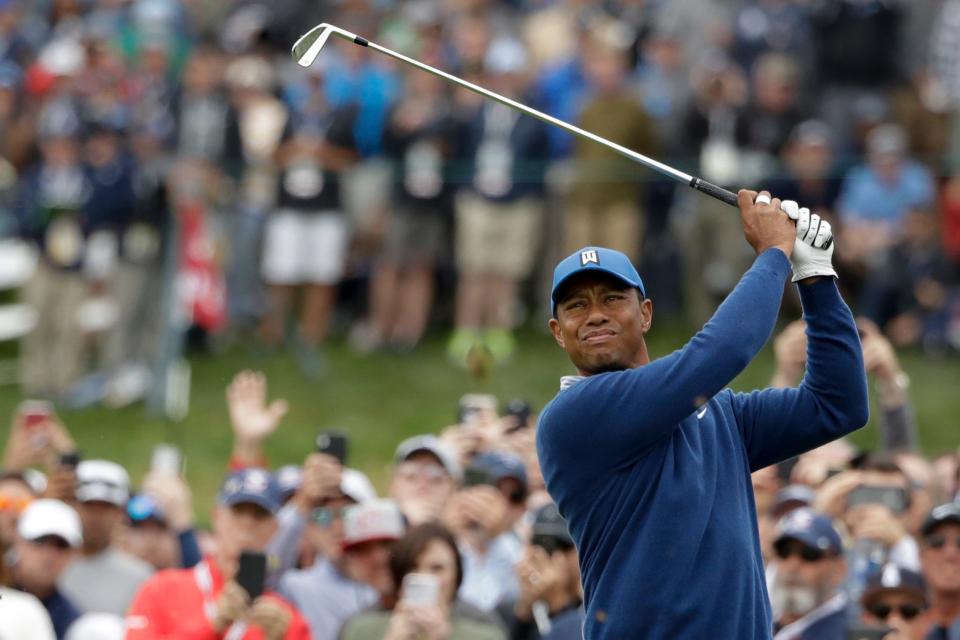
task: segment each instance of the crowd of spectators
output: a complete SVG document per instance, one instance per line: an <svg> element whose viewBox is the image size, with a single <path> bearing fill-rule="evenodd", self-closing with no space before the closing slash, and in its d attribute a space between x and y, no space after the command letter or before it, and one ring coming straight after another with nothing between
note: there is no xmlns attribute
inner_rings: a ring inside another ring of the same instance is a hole
<svg viewBox="0 0 960 640"><path fill-rule="evenodd" d="M891 0L391 1L0 0L0 260L25 243L38 254L19 290L32 315L18 349L22 394L76 406L99 401L118 406L141 397L188 334L289 349L306 375L320 375L324 340L340 331L357 352L413 350L433 323L449 332L449 358L461 364L479 349L504 362L518 349L513 331L529 317L546 316L545 279L557 258L586 243L617 247L639 264L658 308L682 314L699 327L751 260L732 211L592 145L359 47L329 46L309 71L294 66L287 51L303 30L326 20L729 188L762 187L827 215L837 230L838 281L859 315L866 364L882 412L879 450L863 453L844 440L754 474L757 518L778 640L874 637L945 640L960 639L960 517L957 455L919 456L907 379L894 348L913 344L934 355L960 350L960 2ZM263 444L282 424L287 405L268 401L264 376L244 371L226 390L234 442L209 528L198 528L189 485L169 456L157 455L151 472L136 483L116 460L79 459L68 429L48 405L24 404L12 422L0 476L0 637L83 638L579 638L583 615L576 550L542 483L533 444L536 416L519 402L500 412L494 397L465 395L458 424L397 443L389 486L377 490L340 449L320 447L292 465L277 467L264 457ZM795 385L805 369L803 325L793 324L777 338L775 385Z"/></svg>
<svg viewBox="0 0 960 640"><path fill-rule="evenodd" d="M501 411L495 396L465 394L456 423L397 443L388 483L379 491L361 471L351 467L349 434L326 431L299 463L275 464L263 454L267 439L282 436L287 402L269 397L265 375L245 370L234 377L225 394L233 435L232 451L223 453L223 480L206 528L199 525L177 450L163 444L154 453L149 472L136 483L116 461L81 459L69 431L54 411L25 402L14 417L0 472L0 590L0 634L39 639L278 638L579 640L585 618L577 552L564 520L545 489L535 449L536 415L524 401L513 400ZM846 640L850 638L954 640L960 632L960 461L955 452L928 459L919 454L908 383L889 339L868 319L861 319L865 368L876 389L880 432L876 451L862 451L843 439L753 474L756 520L778 640ZM806 337L800 320L777 335L774 386L796 385L805 370Z"/></svg>
<svg viewBox="0 0 960 640"><path fill-rule="evenodd" d="M499 363L516 351L515 327L547 310L542 286L557 258L582 245L599 244L622 250L637 261L660 308L700 325L750 262L750 253L724 205L666 181L613 153L364 48L336 43L305 71L290 60L289 47L305 28L326 20L727 187L763 187L828 216L837 230L841 285L859 312L875 321L897 345L918 345L935 355L956 350L960 340L957 264L960 259L960 128L955 125L960 89L954 62L960 55L958 3L885 0L588 1L457 0L203 3L186 0L6 0L0 7L0 233L26 240L40 255L21 293L33 315L22 339L20 381L25 392L81 405L103 400L116 406L139 398L165 355L181 349L186 333L290 350L307 376L323 371L322 345L332 329L359 351L414 349L431 324L449 332L448 355L461 364L478 347Z"/></svg>

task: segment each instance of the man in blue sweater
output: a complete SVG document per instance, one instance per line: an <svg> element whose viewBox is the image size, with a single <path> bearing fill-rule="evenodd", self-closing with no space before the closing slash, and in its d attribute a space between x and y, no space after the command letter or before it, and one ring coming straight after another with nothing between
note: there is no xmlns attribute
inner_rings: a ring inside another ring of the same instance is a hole
<svg viewBox="0 0 960 640"><path fill-rule="evenodd" d="M586 248L561 261L554 274L552 332L580 374L563 378L560 392L542 412L537 435L537 449L547 487L568 523L580 556L586 608L585 637L663 639L694 638L770 639L773 626L758 536L750 473L818 446L861 427L867 420L867 390L857 328L835 285L829 224L792 202L782 203L765 192L739 191L739 205L745 237L759 257L703 329L682 349L652 362L643 339L652 322L653 306L634 267L625 256L609 249ZM724 388L752 361L772 333L790 267L800 292L808 334L807 374L799 387L739 394Z"/></svg>

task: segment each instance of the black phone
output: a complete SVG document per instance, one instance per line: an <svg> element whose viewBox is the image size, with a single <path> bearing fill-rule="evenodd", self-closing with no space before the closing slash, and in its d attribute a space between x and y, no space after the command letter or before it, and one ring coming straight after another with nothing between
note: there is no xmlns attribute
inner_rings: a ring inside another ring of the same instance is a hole
<svg viewBox="0 0 960 640"><path fill-rule="evenodd" d="M860 625L851 627L847 629L846 640L883 640L893 629L886 627L875 627Z"/></svg>
<svg viewBox="0 0 960 640"><path fill-rule="evenodd" d="M256 599L263 593L266 576L266 569L267 565L266 554L259 552L243 551L240 556L238 568L235 579L237 583L246 590L250 597L251 601Z"/></svg>
<svg viewBox="0 0 960 640"><path fill-rule="evenodd" d="M315 447L317 452L333 456L344 466L346 462L348 449L348 437L343 433L336 431L320 432L315 439Z"/></svg>
<svg viewBox="0 0 960 640"><path fill-rule="evenodd" d="M78 466L81 459L80 451L73 451L71 452L60 454L59 462L60 466L74 468Z"/></svg>
<svg viewBox="0 0 960 640"><path fill-rule="evenodd" d="M468 467L464 472L464 477L463 486L467 487L489 485L493 485L493 479L489 473L486 470L473 467Z"/></svg>

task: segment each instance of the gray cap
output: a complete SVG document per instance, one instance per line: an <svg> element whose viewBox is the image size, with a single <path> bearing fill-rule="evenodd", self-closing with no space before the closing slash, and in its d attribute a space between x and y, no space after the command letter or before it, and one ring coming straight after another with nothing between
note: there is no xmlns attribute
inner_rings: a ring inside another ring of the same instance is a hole
<svg viewBox="0 0 960 640"><path fill-rule="evenodd" d="M462 469L452 448L433 435L418 435L405 440L398 445L394 458L395 464L401 463L418 451L425 451L434 455L452 478L458 482L462 481Z"/></svg>

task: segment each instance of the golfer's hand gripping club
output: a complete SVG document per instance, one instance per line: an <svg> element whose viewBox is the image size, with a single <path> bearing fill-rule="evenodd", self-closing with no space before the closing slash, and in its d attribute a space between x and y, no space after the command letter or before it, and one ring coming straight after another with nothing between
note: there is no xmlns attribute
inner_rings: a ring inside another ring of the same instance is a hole
<svg viewBox="0 0 960 640"><path fill-rule="evenodd" d="M832 265L832 256L834 249L833 235L830 223L794 201L786 200L781 203L781 209L796 223L797 235L791 259L793 275L792 281L796 282L814 276L838 276Z"/></svg>

